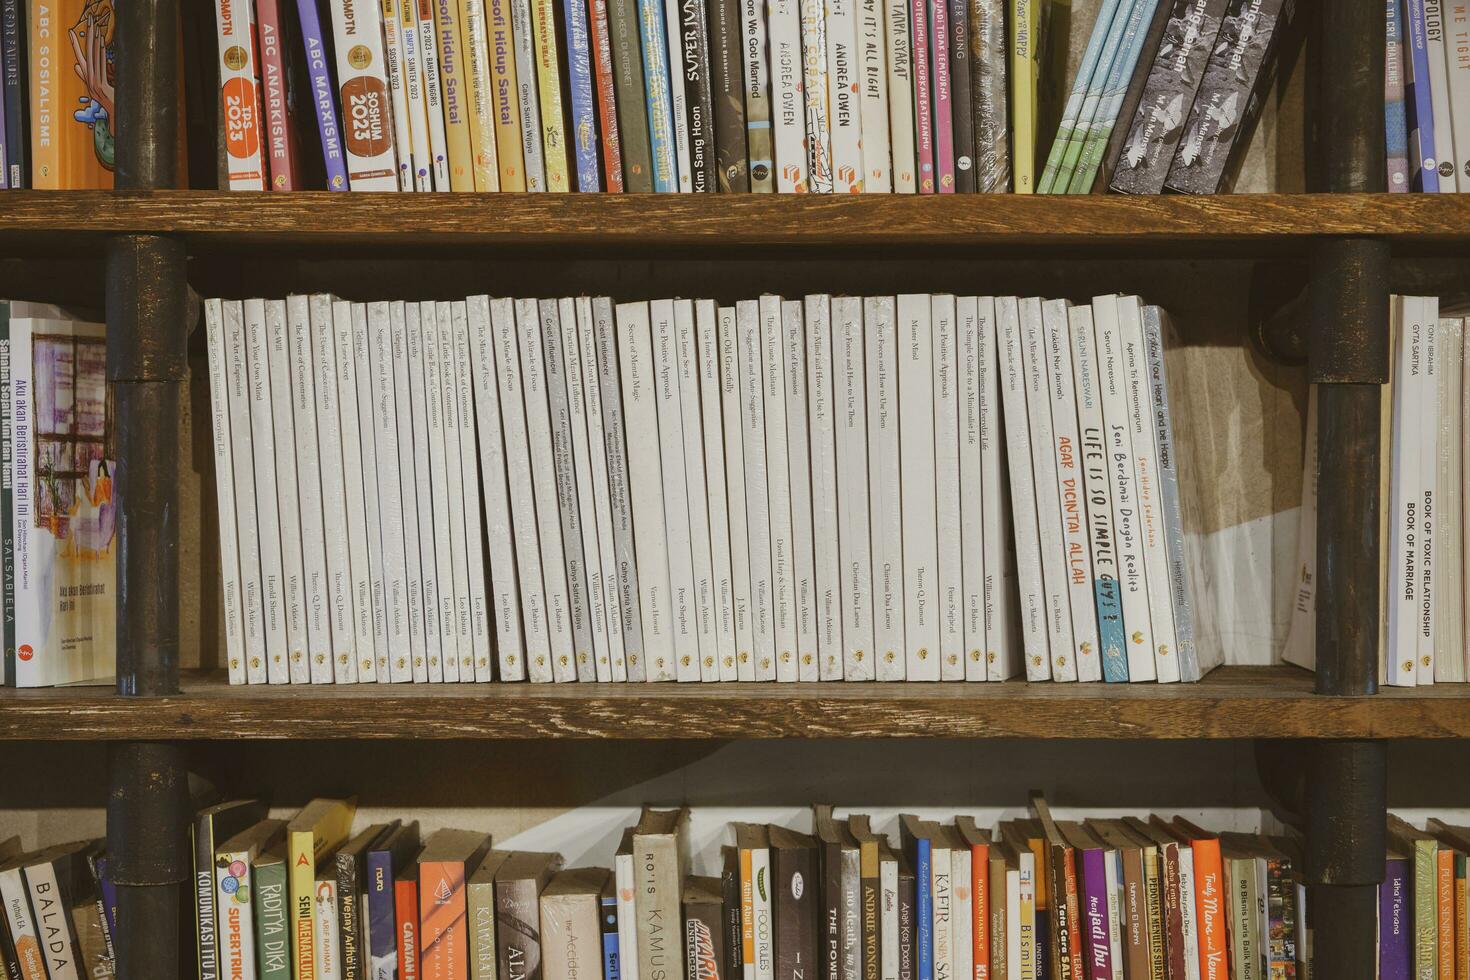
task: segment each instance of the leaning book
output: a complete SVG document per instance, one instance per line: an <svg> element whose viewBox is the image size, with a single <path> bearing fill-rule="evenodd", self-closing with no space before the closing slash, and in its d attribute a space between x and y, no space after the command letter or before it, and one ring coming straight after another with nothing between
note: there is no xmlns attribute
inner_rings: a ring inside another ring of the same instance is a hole
<svg viewBox="0 0 1470 980"><path fill-rule="evenodd" d="M11 320L11 414L15 435L12 459L16 621L14 685L22 687L111 683L115 672L116 516L113 438L106 384L105 325L58 318L18 318Z"/></svg>

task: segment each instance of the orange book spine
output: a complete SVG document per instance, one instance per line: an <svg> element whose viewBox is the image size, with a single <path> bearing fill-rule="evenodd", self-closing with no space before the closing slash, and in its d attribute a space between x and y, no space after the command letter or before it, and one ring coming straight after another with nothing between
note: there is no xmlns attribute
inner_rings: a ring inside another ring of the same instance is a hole
<svg viewBox="0 0 1470 980"><path fill-rule="evenodd" d="M418 882L413 878L394 881L395 915L397 931L398 975L402 980L417 980L420 976L420 960L418 943L419 923Z"/></svg>
<svg viewBox="0 0 1470 980"><path fill-rule="evenodd" d="M1439 947L1438 966L1438 980L1455 980L1454 971L1455 959L1451 952L1455 949L1455 904L1454 853L1450 848L1441 847L1437 853L1437 906Z"/></svg>
<svg viewBox="0 0 1470 980"><path fill-rule="evenodd" d="M976 844L971 846L971 887L973 918L972 928L973 942L973 964L974 980L990 980L990 918L989 889L989 849L987 845Z"/></svg>
<svg viewBox="0 0 1470 980"><path fill-rule="evenodd" d="M1201 980L1229 980L1228 945L1222 859L1218 839L1199 839L1191 842L1195 869L1196 914L1198 918L1198 933Z"/></svg>
<svg viewBox="0 0 1470 980"><path fill-rule="evenodd" d="M468 976L467 937L465 933L466 915L464 863L448 861L419 863L419 924L418 943L421 977L428 978L455 978Z"/></svg>
<svg viewBox="0 0 1470 980"><path fill-rule="evenodd" d="M741 879L741 921L742 961L748 974L754 969L755 959L754 934L753 879L752 858L751 851L743 848L740 853Z"/></svg>
<svg viewBox="0 0 1470 980"><path fill-rule="evenodd" d="M62 0L56 3L31 4L29 13L30 137L32 156L32 186L37 189L110 189L113 185L116 119L114 83L114 18L112 0Z"/></svg>

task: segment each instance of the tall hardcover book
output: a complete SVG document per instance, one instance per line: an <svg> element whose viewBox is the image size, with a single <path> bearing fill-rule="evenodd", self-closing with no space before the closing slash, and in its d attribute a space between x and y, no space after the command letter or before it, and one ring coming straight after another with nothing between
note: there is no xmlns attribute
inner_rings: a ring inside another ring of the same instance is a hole
<svg viewBox="0 0 1470 980"><path fill-rule="evenodd" d="M669 980L683 980L684 967L678 924L681 920L680 886L687 875L688 855L686 842L688 814L687 809L659 810L645 808L634 831L632 844L637 877L635 900L638 970L641 977L665 977Z"/></svg>
<svg viewBox="0 0 1470 980"><path fill-rule="evenodd" d="M219 60L222 141L226 169L222 176L227 190L266 190L267 178L258 76L255 13L253 6L240 6L223 0L215 3ZM279 78L280 64L277 58L275 70ZM279 53L277 36L275 50Z"/></svg>
<svg viewBox="0 0 1470 980"><path fill-rule="evenodd" d="M622 162L624 189L630 192L649 192L653 190L653 170L650 129L645 96L644 69L639 28L639 4L634 0L608 0L608 21L614 77L615 98L618 118L618 131Z"/></svg>
<svg viewBox="0 0 1470 980"><path fill-rule="evenodd" d="M399 190L399 179L392 124L391 96L388 89L383 46L384 26L378 6L367 0L346 0L331 7L335 38L337 95L341 106L348 181L351 190Z"/></svg>
<svg viewBox="0 0 1470 980"><path fill-rule="evenodd" d="M317 955L320 938L317 928L315 901L318 864L347 840L356 808L355 799L338 800L316 799L287 824L286 839L289 868L290 931L294 974L300 980L314 980L318 976Z"/></svg>
<svg viewBox="0 0 1470 980"><path fill-rule="evenodd" d="M971 44L970 61L973 74L972 92L974 115L976 190L983 193L1006 192L1011 184L1009 135L1008 40L1005 11L1008 0L971 0L969 35Z"/></svg>
<svg viewBox="0 0 1470 980"><path fill-rule="evenodd" d="M688 133L689 190L698 193L715 191L717 187L714 102L711 75L711 31L705 4L687 3L679 5L679 36L683 51L684 123ZM681 173L681 190L684 183Z"/></svg>

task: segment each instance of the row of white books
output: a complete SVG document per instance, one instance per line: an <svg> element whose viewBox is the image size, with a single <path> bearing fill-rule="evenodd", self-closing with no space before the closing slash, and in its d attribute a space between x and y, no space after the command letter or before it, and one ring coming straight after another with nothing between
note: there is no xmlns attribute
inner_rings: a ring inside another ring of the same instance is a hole
<svg viewBox="0 0 1470 980"><path fill-rule="evenodd" d="M227 654L231 683L952 680L1147 681L1196 680L1220 659L1194 596L1204 582L1200 552L1187 541L1192 495L1173 446L1182 369L1165 352L1168 316L1134 297L1101 296L1078 306L1059 299L914 294L860 298L812 294L799 301L768 295L722 307L712 300L572 298L350 303L326 295L206 302Z"/></svg>

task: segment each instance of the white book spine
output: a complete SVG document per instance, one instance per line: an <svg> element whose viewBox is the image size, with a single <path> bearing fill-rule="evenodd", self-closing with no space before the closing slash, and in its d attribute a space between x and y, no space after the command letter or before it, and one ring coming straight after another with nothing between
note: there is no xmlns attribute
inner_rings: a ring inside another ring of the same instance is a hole
<svg viewBox="0 0 1470 980"><path fill-rule="evenodd" d="M289 354L286 301L269 299L265 304L265 323L275 464L277 509L281 545L283 609L290 683L303 684L310 682L307 627L305 575L299 502Z"/></svg>
<svg viewBox="0 0 1470 980"><path fill-rule="evenodd" d="M1123 950L1125 922L1122 889L1120 883L1122 875L1122 861L1120 852L1108 849L1105 853L1104 875L1110 930L1110 945L1113 968L1112 973L1113 980L1124 980L1124 969Z"/></svg>
<svg viewBox="0 0 1470 980"><path fill-rule="evenodd" d="M896 860L880 861L879 872L880 907L880 980L898 980L900 957L899 943L900 925L900 907L898 887L898 866Z"/></svg>
<svg viewBox="0 0 1470 980"><path fill-rule="evenodd" d="M1282 653L1282 660L1315 671L1316 658L1316 518L1318 498L1317 416L1318 386L1309 383L1307 406L1303 437L1302 498L1298 517L1297 554L1294 572L1291 617ZM1380 409L1391 427L1392 423L1392 382L1384 386ZM1386 583L1387 558L1392 550L1387 535L1383 534L1380 555L1380 574ZM1391 599L1386 589L1380 596L1380 636L1386 636L1386 605ZM1379 653L1379 679L1382 684L1388 651L1386 643L1381 643ZM1380 503L1380 524L1385 522L1393 507L1385 494ZM1388 457L1390 441L1385 433L1383 440L1383 453Z"/></svg>
<svg viewBox="0 0 1470 980"><path fill-rule="evenodd" d="M1112 493L1113 521L1118 560L1129 681L1154 681L1156 673L1148 596L1137 503L1123 339L1119 324L1117 296L1096 296L1092 303L1096 353Z"/></svg>
<svg viewBox="0 0 1470 980"><path fill-rule="evenodd" d="M457 405L460 468L458 488L462 499L463 537L467 568L466 606L469 643L460 642L459 682L465 683L491 680L492 618L485 574L487 556L482 545L481 502L471 358L472 338L469 323L467 305L463 300L450 305L453 340L454 393Z"/></svg>
<svg viewBox="0 0 1470 980"><path fill-rule="evenodd" d="M959 485L964 491L960 501L960 534L962 562L962 594L961 605L963 620L964 680L986 681L985 534L984 510L992 505L983 476L982 431L982 330L978 297L968 296L956 299L956 315L959 381Z"/></svg>
<svg viewBox="0 0 1470 980"><path fill-rule="evenodd" d="M588 682L595 681L595 664L588 595L588 581L582 534L581 509L576 478L565 354L562 347L561 312L558 301L547 299L539 302L551 441L552 461L556 493L556 510L559 514L566 570L568 610L573 641L573 679Z"/></svg>
<svg viewBox="0 0 1470 980"><path fill-rule="evenodd" d="M1142 326L1141 306L1136 296L1118 299L1119 321L1122 333L1127 399L1137 493L1139 534L1142 544L1157 679L1160 683L1181 681L1172 599L1169 590L1169 567L1160 494L1161 486Z"/></svg>
<svg viewBox="0 0 1470 980"><path fill-rule="evenodd" d="M897 370L900 431L899 439L902 497L902 538L906 672L906 680L940 680L940 626L936 472L933 372L933 346L931 297L924 294L907 294L897 297Z"/></svg>
<svg viewBox="0 0 1470 980"><path fill-rule="evenodd" d="M377 440L374 434L376 424L373 400L374 376L371 360L367 306L361 303L352 303L350 309L353 380L355 386L362 480L364 491L371 583L372 622L374 631L372 680L389 684L391 677L390 617L386 544L383 532L381 493L379 489ZM348 389L339 385L339 394Z"/></svg>
<svg viewBox="0 0 1470 980"><path fill-rule="evenodd" d="M856 0L856 15L858 74L857 83L860 87L861 156L864 173L863 191L875 193L890 193L893 189L889 134L889 83L886 52L885 0Z"/></svg>
<svg viewBox="0 0 1470 980"><path fill-rule="evenodd" d="M255 390L252 384L250 342L240 301L223 301L220 308L230 417L231 452L238 465L233 467L233 485L241 582L240 597L245 656L245 679L248 684L262 684L267 682L268 648L264 539L265 532L259 523L255 468L259 462L252 434L252 413Z"/></svg>
<svg viewBox="0 0 1470 980"><path fill-rule="evenodd" d="M750 573L753 676L739 679L761 681L775 680L775 615L770 506L768 488L767 430L764 391L764 358L760 303L752 300L737 303L737 320L740 388L742 395L742 426Z"/></svg>
<svg viewBox="0 0 1470 980"><path fill-rule="evenodd" d="M331 533L325 533L332 680L336 683L356 683L359 649L355 612L354 536L353 516L350 512L342 441L344 434L338 406L336 355L333 330L333 302L329 295L317 294L310 297L308 343L311 349L314 393L311 408L316 417L323 518L332 518ZM371 631L365 637L370 646ZM360 559L366 568L366 555Z"/></svg>
<svg viewBox="0 0 1470 980"><path fill-rule="evenodd" d="M1420 407L1416 429L1420 444L1418 485L1420 504L1420 606L1417 619L1417 681L1419 685L1433 684L1435 677L1435 634L1439 603L1434 601L1440 582L1436 575L1441 559L1437 552L1439 510L1436 490L1439 448L1438 337L1439 315L1437 297L1420 297L1418 301L1424 328L1421 376L1415 380L1419 389Z"/></svg>
<svg viewBox="0 0 1470 980"><path fill-rule="evenodd" d="M291 404L295 437L298 504L301 523L309 677L313 684L329 684L334 682L334 665L331 611L334 589L328 572L327 549L339 550L342 543L339 535L328 545L324 521L322 468L316 420L317 398L311 342L310 302L305 295L292 295L287 299L288 325L287 333Z"/></svg>
<svg viewBox="0 0 1470 980"><path fill-rule="evenodd" d="M953 893L952 860L953 850L935 841L931 851L930 870L931 904L930 924L932 940L932 966L934 980L955 980L953 940Z"/></svg>
<svg viewBox="0 0 1470 980"><path fill-rule="evenodd" d="M1037 520L1036 480L1032 468L1031 434L1027 411L1026 369L1023 361L1019 306L1016 297L1000 297L995 299L999 381L1002 394L1015 543L1017 577L1026 675L1029 681L1049 680L1051 672L1042 569L1041 542Z"/></svg>
<svg viewBox="0 0 1470 980"><path fill-rule="evenodd" d="M587 623L591 639L593 679L602 682L611 681L611 660L609 652L607 611L610 604L605 590L604 565L599 544L599 522L589 442L587 392L581 336L590 325L590 301L584 313L583 306L585 299L566 298L559 301L559 319L567 392L567 405L584 565L588 596Z"/></svg>
<svg viewBox="0 0 1470 980"><path fill-rule="evenodd" d="M451 662L457 677L460 649L456 605L462 583L457 579L453 556L453 525L450 496L458 491L458 473L449 465L449 443L446 408L452 403L445 391L452 385L445 380L450 376L441 349L437 303L409 304L409 329L418 328L424 388L420 405L424 418L426 432L423 439L427 453L431 492L419 500L419 509L428 511L432 518L424 551L427 582L430 557L436 585L431 603L426 589L426 619L436 621L440 657L439 676L448 681Z"/></svg>
<svg viewBox="0 0 1470 980"><path fill-rule="evenodd" d="M869 681L875 678L873 571L870 531L867 385L862 298L838 297L831 300L833 404L836 469L839 574L837 583L844 681Z"/></svg>
<svg viewBox="0 0 1470 980"><path fill-rule="evenodd" d="M940 680L953 681L966 679L964 587L962 560L963 533L960 498L960 388L956 297L945 294L930 297L931 304L935 485L938 557L935 599L939 632Z"/></svg>
<svg viewBox="0 0 1470 980"><path fill-rule="evenodd" d="M814 193L832 194L834 190L831 148L831 109L828 90L829 72L828 62L826 0L798 0L802 32L802 94L804 98L806 144L808 155L809 190Z"/></svg>
<svg viewBox="0 0 1470 980"><path fill-rule="evenodd" d="M1078 681L1088 682L1102 680L1093 570L1089 540L1083 469L1080 460L1080 443L1076 389L1074 378L1068 302L1049 299L1043 306L1045 367L1051 404L1060 521L1065 559L1064 567L1070 602L1074 657Z"/></svg>
<svg viewBox="0 0 1470 980"><path fill-rule="evenodd" d="M222 304L218 299L205 300L206 337L211 400L211 417L220 554L222 606L229 684L246 684L246 650L240 550L240 536L235 500L235 480L230 425L229 383Z"/></svg>
<svg viewBox="0 0 1470 980"><path fill-rule="evenodd" d="M254 5L233 3L228 0L215 0L215 10L218 42L222 153L226 163L228 187L231 191L266 191L265 130L259 90Z"/></svg>
<svg viewBox="0 0 1470 980"><path fill-rule="evenodd" d="M1455 0L1447 4L1446 19L1447 42L1446 49L1450 108L1453 115L1453 140L1455 155L1452 159L1461 190L1470 189L1470 43L1470 6L1461 0Z"/></svg>
<svg viewBox="0 0 1470 980"><path fill-rule="evenodd" d="M619 975L624 980L639 980L638 958L637 954L623 956L621 950L637 950L637 916L635 904L635 896L637 892L637 880L633 855L620 853L614 859L614 874L617 891L617 904L619 948Z"/></svg>
<svg viewBox="0 0 1470 980"><path fill-rule="evenodd" d="M844 677L843 598L840 570L839 488L834 401L831 301L827 295L806 296L807 342L807 373L809 398L813 549L815 564L815 605L819 678L824 681L839 681Z"/></svg>
<svg viewBox="0 0 1470 980"><path fill-rule="evenodd" d="M549 664L553 678L557 683L575 681L574 648L575 640L569 594L565 546L560 518L547 384L546 361L541 317L536 300L520 299L515 303L517 328L520 343L521 383L525 399L531 475L534 490L536 521L541 555L551 653Z"/></svg>
<svg viewBox="0 0 1470 980"><path fill-rule="evenodd" d="M250 440L248 451L253 462L257 526L259 530L264 632L267 652L267 677L270 684L284 684L290 682L283 566L274 427L271 409L271 389L265 307L264 300L252 299L243 302L243 320L248 363L250 402ZM12 349L12 364L19 363Z"/></svg>
<svg viewBox="0 0 1470 980"><path fill-rule="evenodd" d="M699 678L710 683L720 679L718 631L707 484L703 446L699 358L700 354L696 331L696 314L693 302L679 299L675 304L675 350L681 414L681 430L693 576L693 600L696 616Z"/></svg>
<svg viewBox="0 0 1470 980"><path fill-rule="evenodd" d="M725 433L722 418L721 338L718 311L713 300L701 300L696 305L696 335L707 505L710 527L713 606L718 669L717 676L720 681L737 681L735 594L731 555L730 507L727 503L727 479L725 461Z"/></svg>
<svg viewBox="0 0 1470 980"><path fill-rule="evenodd" d="M490 576L490 603L496 631L496 648L500 656L499 668L501 681L517 681L525 679L523 653L524 649L514 543L511 529L512 511L507 482L505 440L495 367L494 336L491 329L491 310L489 296L477 295L466 301L474 388L474 411L479 439L478 452ZM430 434L431 461L434 453L434 438L441 440L437 464L431 462L441 487L445 481L441 419L441 430ZM490 680L488 670L483 677L477 661L476 680ZM515 656L514 663L506 663L507 655ZM436 537L436 549L443 538ZM441 578L444 563L440 556ZM434 418L430 402L431 425ZM436 535L440 532L436 520Z"/></svg>
<svg viewBox="0 0 1470 980"><path fill-rule="evenodd" d="M656 369L648 303L625 303L616 307L629 483L646 680L652 682L676 680L673 614L670 596L669 551L665 529L664 482L661 463ZM630 650L630 679L634 666Z"/></svg>
<svg viewBox="0 0 1470 980"><path fill-rule="evenodd" d="M438 495L443 492L442 470L435 467L431 452L432 441L442 437L442 429L431 428L429 421L431 392L438 392L436 331L434 303L409 303L404 306L405 342L408 364L409 398L414 483L412 487L421 572L423 630L429 682L454 681L456 666L455 646L448 632L451 623L442 615L445 592L453 593L455 585L447 554L441 554L441 548L448 548L440 529ZM437 375L431 379L428 368L432 359Z"/></svg>
<svg viewBox="0 0 1470 980"><path fill-rule="evenodd" d="M789 433L786 422L784 334L780 296L764 295L759 302L761 329L766 456L770 530L773 632L776 655L775 680L792 683L798 679L796 650L797 632L794 587L793 532L791 515Z"/></svg>
<svg viewBox="0 0 1470 980"><path fill-rule="evenodd" d="M395 191L399 189L398 167L394 144L391 98L385 68L383 45L384 24L376 0L341 0L331 6L337 67L336 76L338 101L342 111L343 137L350 190Z"/></svg>
<svg viewBox="0 0 1470 980"><path fill-rule="evenodd" d="M367 311L370 369L368 383L372 401L372 436L375 441L380 522L383 546L388 648L390 655L388 679L395 683L413 681L413 656L422 656L422 650L413 650L409 623L408 579L397 425L397 411L393 364L394 350L389 302L368 303Z"/></svg>
<svg viewBox="0 0 1470 980"><path fill-rule="evenodd" d="M520 111L522 152L527 192L543 192L547 189L537 77L537 61L533 38L531 0L510 0L511 30L516 68L516 100Z"/></svg>
<svg viewBox="0 0 1470 980"><path fill-rule="evenodd" d="M682 404L680 399L675 305L673 300L653 300L649 305L659 444L669 585L670 625L676 660L674 666L676 679L682 682L700 681L698 619L691 541L689 502L685 472Z"/></svg>
<svg viewBox="0 0 1470 980"><path fill-rule="evenodd" d="M957 980L973 980L974 974L973 917L973 896L971 892L972 852L966 846L951 850L951 892L952 896L951 917L953 969L952 976Z"/></svg>
<svg viewBox="0 0 1470 980"><path fill-rule="evenodd" d="M1444 32L1444 7L1447 0L1408 0L1422 3L1434 125L1435 160L1439 162L1439 188L1441 193L1454 193L1460 190L1459 181L1461 177L1456 168L1454 121L1451 103L1449 64L1453 57L1448 48Z"/></svg>
<svg viewBox="0 0 1470 980"><path fill-rule="evenodd" d="M686 76L681 5L678 0L664 0L666 42L668 53L670 111L672 116L677 184L678 192L693 192L691 148L687 106Z"/></svg>
<svg viewBox="0 0 1470 980"><path fill-rule="evenodd" d="M1007 958L1006 975L1010 977L1021 977L1021 951L1022 917L1020 909L1021 903L1021 877L1023 872L1019 870L1006 870L1006 893L1007 909L1005 954ZM1025 854L1020 860L1025 861Z"/></svg>
<svg viewBox="0 0 1470 980"><path fill-rule="evenodd" d="M601 398L603 441L615 568L615 593L623 632L624 668L614 661L614 679L641 683L645 678L644 643L630 485L628 448L622 387L618 361L618 333L612 301L605 297L597 297L591 304L599 393Z"/></svg>
<svg viewBox="0 0 1470 980"><path fill-rule="evenodd" d="M898 334L894 298L886 296L864 299L864 326L866 346L870 513L873 586L874 655L877 661L875 678L880 681L904 680L906 671L903 512L903 489L901 485L899 380L898 375Z"/></svg>
<svg viewBox="0 0 1470 980"><path fill-rule="evenodd" d="M1199 938L1197 930L1196 887L1192 847L1180 846L1178 850L1179 858L1180 898L1185 966L1185 980L1201 980Z"/></svg>
<svg viewBox="0 0 1470 980"><path fill-rule="evenodd" d="M747 512L745 434L743 421L738 319L736 307L720 307L717 312L719 333L720 395L729 526L732 588L732 614L736 654L736 680L753 681L754 618L750 534Z"/></svg>
<svg viewBox="0 0 1470 980"><path fill-rule="evenodd" d="M1458 390L1446 388L1450 398L1458 400L1458 406L1447 407L1445 411L1457 411L1459 415L1459 466L1451 465L1451 473L1463 471L1464 461L1470 458L1470 371L1461 367L1461 385ZM1461 557L1470 553L1470 521L1466 520L1461 508L1466 497L1466 488L1462 484L1454 489L1460 494L1460 503L1446 503L1459 515L1461 538L1459 545ZM1462 638L1460 647L1447 649L1445 655L1459 659L1466 663L1465 670L1470 674L1470 637L1466 637L1464 610L1460 610ZM1470 574L1466 574L1462 563L1461 597L1470 596ZM1462 354L1464 336L1462 319Z"/></svg>
<svg viewBox="0 0 1470 980"><path fill-rule="evenodd" d="M500 649L499 664L502 679L519 679L525 675L533 682L552 682L550 629L542 569L525 404L523 400L517 319L514 300L497 298L490 303L495 375L504 434L511 521L525 641L523 651Z"/></svg>
<svg viewBox="0 0 1470 980"><path fill-rule="evenodd" d="M1005 431L1002 418L1001 378L995 298L986 296L977 299L980 412L981 492L984 547L984 604L986 680L1005 680L1022 669L1023 655L1017 595L1016 550L1013 544L1011 502L1004 459Z"/></svg>
<svg viewBox="0 0 1470 980"><path fill-rule="evenodd" d="M602 596L608 680L618 682L627 681L624 608L619 588L617 549L610 489L608 436L604 421L601 378L598 360L598 339L593 301L584 295L575 302L588 448L588 460L593 492L595 529L600 564L599 575ZM601 680L603 672L600 663L597 677ZM619 442L618 452L621 461L622 448Z"/></svg>
<svg viewBox="0 0 1470 980"><path fill-rule="evenodd" d="M394 26L398 38L400 63L403 71L406 107L408 112L411 153L411 177L414 190L424 192L433 190L432 152L430 148L427 109L425 101L421 60L418 55L419 39L417 0L394 0L398 8Z"/></svg>
<svg viewBox="0 0 1470 980"><path fill-rule="evenodd" d="M917 190L916 174L915 117L912 74L911 35L909 20L909 4L904 0L883 0L884 21L886 36L889 129L893 192L915 194Z"/></svg>
<svg viewBox="0 0 1470 980"><path fill-rule="evenodd" d="M776 928L771 891L757 887L753 891L753 916L755 936L755 980L775 980L775 944ZM768 848L763 847L752 850L751 870L752 880L758 882L771 880L770 854Z"/></svg>
<svg viewBox="0 0 1470 980"><path fill-rule="evenodd" d="M214 869L215 907L217 913L218 975L227 975L236 980L254 980L258 976L255 951L254 888L251 872L256 853L253 849L218 853Z"/></svg>
<svg viewBox="0 0 1470 980"><path fill-rule="evenodd" d="M317 880L314 900L315 908L314 928L316 941L315 963L317 980L342 980L340 921L338 915L339 905L335 880L329 877Z"/></svg>
<svg viewBox="0 0 1470 980"><path fill-rule="evenodd" d="M806 193L809 189L806 121L803 90L802 31L798 0L769 0L767 7L769 46L771 117L776 173L776 188L779 193Z"/></svg>
<svg viewBox="0 0 1470 980"><path fill-rule="evenodd" d="M389 337L391 356L394 414L399 486L403 530L405 598L408 618L411 680L423 684L430 680L426 643L423 600L424 557L420 546L418 509L423 500L418 496L413 422L405 305L401 300L389 303Z"/></svg>
<svg viewBox="0 0 1470 980"><path fill-rule="evenodd" d="M403 46L399 28L399 0L380 0L384 31L384 66L389 89L395 153L400 191L409 192L415 191L412 162L412 137L406 81L406 68L403 57Z"/></svg>
<svg viewBox="0 0 1470 980"><path fill-rule="evenodd" d="M765 4L757 0L740 0L742 40L743 93L749 129L763 128L769 131L772 110L771 105L770 70ZM756 192L772 192L775 188L773 159L752 157L750 163L751 188ZM752 139L749 147L756 150L756 142ZM772 145L767 137L764 145L769 149Z"/></svg>
<svg viewBox="0 0 1470 980"><path fill-rule="evenodd" d="M1447 599L1439 604L1436 613L1436 644L1440 653L1435 662L1436 680L1457 682L1465 680L1464 610L1460 600L1463 595L1462 532L1461 406L1463 321L1453 318L1441 318L1438 331L1439 451L1437 457L1437 505L1436 536L1440 573L1439 593Z"/></svg>
<svg viewBox="0 0 1470 980"><path fill-rule="evenodd" d="M331 367L333 379L331 406L334 414L321 416L320 431L339 429L347 545L351 578L350 582L351 642L355 660L338 671L337 683L370 682L376 680L376 607L374 601L374 566L371 557L376 553L377 523L368 513L357 394L356 365L353 348L353 325L352 306L349 302L332 300L330 304L330 320L321 339L322 347L330 349ZM324 411L328 400L322 397L318 406Z"/></svg>
<svg viewBox="0 0 1470 980"><path fill-rule="evenodd" d="M418 0L418 21L419 40L417 52L421 68L425 106L429 127L429 138L434 190L443 192L450 190L450 178L439 60L439 51L433 0Z"/></svg>
<svg viewBox="0 0 1470 980"><path fill-rule="evenodd" d="M1394 686L1414 686L1417 682L1417 620L1419 604L1418 551L1420 504L1416 486L1420 445L1416 437L1420 409L1415 381L1420 372L1423 326L1416 297L1395 296L1391 303L1391 315L1397 322L1396 347L1393 353L1393 426L1391 442L1390 521L1392 599L1387 603L1388 660L1387 683Z"/></svg>
<svg viewBox="0 0 1470 980"><path fill-rule="evenodd" d="M820 674L818 655L818 615L815 571L806 364L806 345L803 304L799 301L782 301L782 327L788 444L790 502L792 519L792 593L796 631L797 675L800 681L818 681Z"/></svg>
<svg viewBox="0 0 1470 980"><path fill-rule="evenodd" d="M866 65L862 60L858 30L859 22L858 12L859 0L826 0L826 53L829 72L828 79L833 189L837 193L861 193L864 189L866 175L863 164L863 151L862 72ZM881 66L881 53L877 63Z"/></svg>
<svg viewBox="0 0 1470 980"><path fill-rule="evenodd" d="M474 671L473 610L469 549L473 539L473 563L483 571L483 557L480 553L479 535L469 539L465 478L467 471L474 490L473 418L463 419L460 407L461 365L467 362L460 360L456 342L453 304L438 301L433 306L439 355L441 405L445 454L445 496L450 564L453 586L450 590L452 606L441 601L441 618L452 610L450 625L445 631L445 681L472 680ZM466 434L470 441L471 457L468 467L463 459ZM478 494L473 501L478 528ZM457 667L451 674L451 660L457 660ZM483 584L481 580L481 604L483 610Z"/></svg>

